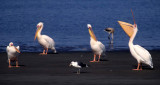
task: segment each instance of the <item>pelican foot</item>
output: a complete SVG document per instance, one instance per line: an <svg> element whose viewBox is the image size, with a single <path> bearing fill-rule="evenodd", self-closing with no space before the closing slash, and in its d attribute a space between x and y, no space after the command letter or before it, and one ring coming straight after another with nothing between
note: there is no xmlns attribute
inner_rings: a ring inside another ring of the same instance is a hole
<svg viewBox="0 0 160 85"><path fill-rule="evenodd" d="M9 66L7 67L12 68L14 66Z"/></svg>
<svg viewBox="0 0 160 85"><path fill-rule="evenodd" d="M45 53L41 53L38 55L48 55Z"/></svg>
<svg viewBox="0 0 160 85"><path fill-rule="evenodd" d="M21 66L16 66L16 68L20 67Z"/></svg>
<svg viewBox="0 0 160 85"><path fill-rule="evenodd" d="M135 70L138 71L143 69L133 69L131 70Z"/></svg>
<svg viewBox="0 0 160 85"><path fill-rule="evenodd" d="M99 62L97 61L89 61L92 62Z"/></svg>

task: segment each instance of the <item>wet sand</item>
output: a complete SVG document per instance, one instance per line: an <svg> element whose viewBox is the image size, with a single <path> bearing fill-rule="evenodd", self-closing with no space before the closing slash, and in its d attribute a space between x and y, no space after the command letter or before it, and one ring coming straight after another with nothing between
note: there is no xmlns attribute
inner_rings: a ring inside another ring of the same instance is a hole
<svg viewBox="0 0 160 85"><path fill-rule="evenodd" d="M115 52L108 52L107 51L106 56L101 57L101 61L98 63L90 63L89 61L93 59L93 55L92 52L62 52L55 54L50 54L43 56L38 53L22 53L19 57L19 63L20 67L18 68L8 68L7 58L7 54L5 53L0 53L0 85L30 85L28 84L37 85L138 85L142 84L149 85L159 85L160 83L160 51L150 51L151 54L153 59L154 69L149 69L151 68L143 64L143 71L134 71L131 69L136 68L137 64L136 60L132 57L129 51L117 51ZM89 67L81 70L81 74L76 74L77 69L70 67L69 66L69 65L72 60L76 60L81 61L89 65ZM11 64L15 65L15 62Z"/></svg>

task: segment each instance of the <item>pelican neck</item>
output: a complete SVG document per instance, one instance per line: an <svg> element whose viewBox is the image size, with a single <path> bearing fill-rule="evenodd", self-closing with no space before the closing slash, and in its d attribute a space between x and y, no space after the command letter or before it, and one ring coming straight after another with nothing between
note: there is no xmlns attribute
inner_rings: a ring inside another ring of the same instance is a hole
<svg viewBox="0 0 160 85"><path fill-rule="evenodd" d="M133 35L131 36L129 41L129 45L133 45L133 41L136 35L138 30L137 31L137 27L136 29L135 27Z"/></svg>

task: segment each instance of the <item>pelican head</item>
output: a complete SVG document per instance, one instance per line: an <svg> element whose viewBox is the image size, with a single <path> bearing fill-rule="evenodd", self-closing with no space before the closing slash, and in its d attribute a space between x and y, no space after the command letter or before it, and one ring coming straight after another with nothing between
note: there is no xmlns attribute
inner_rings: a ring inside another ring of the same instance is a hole
<svg viewBox="0 0 160 85"><path fill-rule="evenodd" d="M13 46L13 42L10 42L9 45L10 47Z"/></svg>
<svg viewBox="0 0 160 85"><path fill-rule="evenodd" d="M40 21L37 25L37 31L36 31L34 40L36 40L36 36L37 37L39 32L40 32L41 29L42 31L43 25L42 21L41 23Z"/></svg>
<svg viewBox="0 0 160 85"><path fill-rule="evenodd" d="M37 25L37 28L42 28L43 26L43 22L39 22Z"/></svg>
<svg viewBox="0 0 160 85"><path fill-rule="evenodd" d="M131 11L132 13L134 24L133 26L132 24L121 21L118 21L118 22L123 29L130 38L136 30L137 31L138 31L137 27L137 23L136 25L134 17L132 10L131 8Z"/></svg>
<svg viewBox="0 0 160 85"><path fill-rule="evenodd" d="M92 28L91 24L87 24L87 26L89 29Z"/></svg>
<svg viewBox="0 0 160 85"><path fill-rule="evenodd" d="M21 52L14 46L13 42L10 42L9 45L10 48L12 45L19 54Z"/></svg>
<svg viewBox="0 0 160 85"><path fill-rule="evenodd" d="M97 41L96 37L92 29L92 26L89 24L87 24L87 25L89 32L90 36L96 41Z"/></svg>

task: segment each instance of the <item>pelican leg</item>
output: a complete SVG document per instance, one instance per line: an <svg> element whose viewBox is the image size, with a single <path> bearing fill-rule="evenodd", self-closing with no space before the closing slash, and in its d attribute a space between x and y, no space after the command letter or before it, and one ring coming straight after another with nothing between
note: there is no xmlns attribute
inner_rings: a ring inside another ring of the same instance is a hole
<svg viewBox="0 0 160 85"><path fill-rule="evenodd" d="M142 64L140 64L140 70L142 70Z"/></svg>
<svg viewBox="0 0 160 85"><path fill-rule="evenodd" d="M43 53L40 53L40 55L45 55L45 50L44 48Z"/></svg>
<svg viewBox="0 0 160 85"><path fill-rule="evenodd" d="M16 59L16 67L20 67L18 64L18 59Z"/></svg>
<svg viewBox="0 0 160 85"><path fill-rule="evenodd" d="M46 50L46 54L45 52L46 56L48 52L48 47Z"/></svg>
<svg viewBox="0 0 160 85"><path fill-rule="evenodd" d="M100 60L101 54L100 56L99 54L98 63Z"/></svg>
<svg viewBox="0 0 160 85"><path fill-rule="evenodd" d="M93 61L89 61L92 62L96 62L96 54L94 54L94 57Z"/></svg>
<svg viewBox="0 0 160 85"><path fill-rule="evenodd" d="M139 67L140 67L140 63L138 63L137 69L132 69L135 70L140 70Z"/></svg>
<svg viewBox="0 0 160 85"><path fill-rule="evenodd" d="M9 60L9 66L7 67L11 68L12 66L11 67L11 62L9 58L8 62Z"/></svg>

